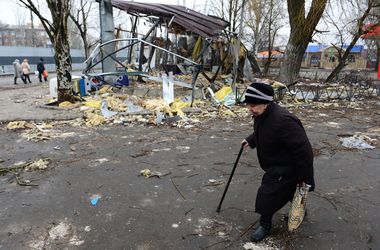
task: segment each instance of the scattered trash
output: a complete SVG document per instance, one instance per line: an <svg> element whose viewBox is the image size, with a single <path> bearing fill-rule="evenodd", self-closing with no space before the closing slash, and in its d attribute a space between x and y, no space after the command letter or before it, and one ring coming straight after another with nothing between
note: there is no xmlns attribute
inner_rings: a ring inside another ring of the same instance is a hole
<svg viewBox="0 0 380 250"><path fill-rule="evenodd" d="M162 120L165 119L165 114L160 112L158 112L157 115L156 120L156 124L161 124Z"/></svg>
<svg viewBox="0 0 380 250"><path fill-rule="evenodd" d="M91 160L91 161L89 165L91 167L96 167L104 163L110 161L106 158L99 158L101 159L97 159Z"/></svg>
<svg viewBox="0 0 380 250"><path fill-rule="evenodd" d="M327 122L327 126L335 128L340 128L341 124L340 123L332 122Z"/></svg>
<svg viewBox="0 0 380 250"><path fill-rule="evenodd" d="M112 87L110 86L106 86L102 87L102 88L98 90L98 94L101 95L107 93L112 93Z"/></svg>
<svg viewBox="0 0 380 250"><path fill-rule="evenodd" d="M26 122L27 121L12 121L14 122L9 122L7 125L7 129L12 130L16 129L20 129L29 128L29 129L34 128L34 125Z"/></svg>
<svg viewBox="0 0 380 250"><path fill-rule="evenodd" d="M86 126L97 126L101 125L105 123L105 118L102 116L97 114L89 113L88 114L86 124Z"/></svg>
<svg viewBox="0 0 380 250"><path fill-rule="evenodd" d="M130 114L137 113L145 111L145 109L140 106L136 105L131 101L129 100L125 100L125 102L124 102L127 107L127 113Z"/></svg>
<svg viewBox="0 0 380 250"><path fill-rule="evenodd" d="M180 151L182 153L188 153L190 151L190 147L188 146L176 146L176 149Z"/></svg>
<svg viewBox="0 0 380 250"><path fill-rule="evenodd" d="M152 149L152 152L158 152L165 151L169 151L172 149L170 148L163 148L159 149Z"/></svg>
<svg viewBox="0 0 380 250"><path fill-rule="evenodd" d="M184 112L183 109L190 106L191 103L189 102L185 102L178 99L176 99L170 106L172 110L172 112L177 114L178 116L182 117L184 116Z"/></svg>
<svg viewBox="0 0 380 250"><path fill-rule="evenodd" d="M169 72L169 76L165 75L167 74L162 74L163 84L162 83L163 94L163 98L166 104L172 104L170 103L174 102L174 89L173 76L173 72Z"/></svg>
<svg viewBox="0 0 380 250"><path fill-rule="evenodd" d="M100 195L96 194L92 195L90 198L90 202L92 206L96 206L98 203L101 197Z"/></svg>
<svg viewBox="0 0 380 250"><path fill-rule="evenodd" d="M361 135L355 135L351 137L342 138L338 139L342 142L342 146L347 148L366 149L374 149L375 147L369 144L372 143L377 143L377 141L376 139L372 139L367 136Z"/></svg>
<svg viewBox="0 0 380 250"><path fill-rule="evenodd" d="M172 224L173 229L174 228L178 228L180 226L177 224Z"/></svg>
<svg viewBox="0 0 380 250"><path fill-rule="evenodd" d="M216 97L219 101L223 101L225 97L231 93L232 93L232 88L229 86L223 86L222 88L215 93L215 99Z"/></svg>
<svg viewBox="0 0 380 250"><path fill-rule="evenodd" d="M150 99L148 100L144 100L142 103L145 109L152 110L158 112L163 112L169 114L170 116L172 115L172 111L169 105L162 99Z"/></svg>
<svg viewBox="0 0 380 250"><path fill-rule="evenodd" d="M166 176L172 173L169 171L168 171L164 173L157 171L152 171L148 169L144 169L140 171L140 175L141 175L147 178L156 177L160 178L161 177Z"/></svg>
<svg viewBox="0 0 380 250"><path fill-rule="evenodd" d="M44 158L46 159L40 159L36 161L30 163L26 165L25 169L26 171L39 170L43 170L47 169L49 164L50 164L51 160L48 158Z"/></svg>
<svg viewBox="0 0 380 250"><path fill-rule="evenodd" d="M144 169L140 171L140 173L142 176L147 177L147 178L151 176L151 171L148 169Z"/></svg>
<svg viewBox="0 0 380 250"><path fill-rule="evenodd" d="M117 112L116 112L108 110L107 103L107 101L106 100L102 100L101 103L101 112L103 116L107 119L117 114L119 113Z"/></svg>
<svg viewBox="0 0 380 250"><path fill-rule="evenodd" d="M204 184L203 187L214 186L216 186L224 184L224 180L209 179L208 182L209 183Z"/></svg>
<svg viewBox="0 0 380 250"><path fill-rule="evenodd" d="M229 235L233 227L231 225L226 222L215 219L204 218L200 218L199 220L198 218L198 224L196 227L195 231L199 236L203 235L214 236L218 236L222 233L224 234L223 236Z"/></svg>
<svg viewBox="0 0 380 250"><path fill-rule="evenodd" d="M243 245L243 248L246 250L275 250L280 249L276 247L276 248L266 245L263 243L256 243L248 242Z"/></svg>
<svg viewBox="0 0 380 250"><path fill-rule="evenodd" d="M54 149L56 150L60 150L62 148L58 146L55 146Z"/></svg>
<svg viewBox="0 0 380 250"><path fill-rule="evenodd" d="M91 108L100 109L101 105L101 101L99 101L101 100L91 99L87 101L83 104L86 106Z"/></svg>
<svg viewBox="0 0 380 250"><path fill-rule="evenodd" d="M100 164L110 161L106 158L102 158L94 160L96 162L100 163Z"/></svg>
<svg viewBox="0 0 380 250"><path fill-rule="evenodd" d="M28 130L22 133L21 136L21 137L27 139L25 140L30 141L37 142L45 140L49 140L52 138L64 138L76 136L74 132L68 132L64 133L56 131L50 130L48 130L40 129L37 125L35 129Z"/></svg>
<svg viewBox="0 0 380 250"><path fill-rule="evenodd" d="M68 101L64 101L64 102L59 103L59 107L68 107L73 105L74 104Z"/></svg>

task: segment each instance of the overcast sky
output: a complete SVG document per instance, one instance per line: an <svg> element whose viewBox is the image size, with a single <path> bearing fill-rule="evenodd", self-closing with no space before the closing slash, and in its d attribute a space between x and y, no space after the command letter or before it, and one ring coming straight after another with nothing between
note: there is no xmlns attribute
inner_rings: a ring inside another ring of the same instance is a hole
<svg viewBox="0 0 380 250"><path fill-rule="evenodd" d="M30 22L30 13L23 7L15 3L20 0L0 0L0 7L1 11L0 20L2 23L11 24L22 24ZM211 0L135 0L135 2L157 3L174 4L179 4L204 13L209 13L210 11ZM337 37L334 37L333 32L324 33L319 37L318 41L326 43L336 42ZM280 32L281 38L278 42L282 44L286 44L287 37L290 31L288 27L284 27ZM326 24L321 21L318 28L320 30L330 30L332 27ZM42 0L38 0L41 2ZM37 18L34 19L37 20Z"/></svg>

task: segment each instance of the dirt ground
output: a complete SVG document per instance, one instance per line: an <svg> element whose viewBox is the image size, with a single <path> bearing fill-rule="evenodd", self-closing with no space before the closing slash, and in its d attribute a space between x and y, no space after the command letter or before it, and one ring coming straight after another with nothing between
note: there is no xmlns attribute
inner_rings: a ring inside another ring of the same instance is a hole
<svg viewBox="0 0 380 250"><path fill-rule="evenodd" d="M263 173L259 166L255 150L244 150L220 213L215 212L240 147L240 141L252 131L252 119L240 110L238 116L219 116L217 112L205 112L195 115L188 115L188 119L199 120L190 126L179 126L180 122L173 119L160 125L150 124L149 119L90 127L64 116L72 115L72 109L56 110L40 108L40 102L30 96L42 96L48 92L47 86L36 85L27 88L21 87L3 89L0 95L1 118L0 139L0 169L14 167L14 171L0 173L0 249L236 249L380 249L380 195L380 156L379 143L372 149L352 149L343 147L340 139L349 137L359 132L374 140L380 140L380 101L378 97L362 100L348 101L344 100L325 103L283 103L302 120L314 150L315 162L316 190L308 196L308 215L299 229L293 233L288 232L284 216L288 211L288 205L274 216L274 227L270 236L260 244L249 244L249 230L257 224L258 215L254 213L255 196ZM35 138L35 128L7 130L8 121L14 119L15 114L36 125L41 133ZM46 127L40 119L28 119L23 114L33 114L33 109L35 114L47 117L54 116L48 122L53 127ZM154 174L149 178L144 177L139 172L147 168ZM29 164L40 159L45 159L46 166Z"/></svg>

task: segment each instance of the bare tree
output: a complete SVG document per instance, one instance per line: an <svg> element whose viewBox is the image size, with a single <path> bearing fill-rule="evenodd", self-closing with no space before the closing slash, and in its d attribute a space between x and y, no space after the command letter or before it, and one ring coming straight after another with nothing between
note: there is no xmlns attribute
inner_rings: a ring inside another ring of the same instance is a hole
<svg viewBox="0 0 380 250"><path fill-rule="evenodd" d="M215 15L216 15L220 17L229 22L229 26L228 29L230 32L234 32L236 33L240 23L241 16L241 12L242 0L212 0L211 3L211 7L212 5Z"/></svg>
<svg viewBox="0 0 380 250"><path fill-rule="evenodd" d="M371 31L371 28L365 28L364 25L365 21L371 16L371 10L377 7L380 7L380 5L373 0L369 0L364 4L360 1L354 1L346 2L346 4L350 4L349 9L351 9L350 13L351 17L353 15L352 9L358 10L360 12L359 17L354 19L352 22L354 24L354 28L351 33L351 41L347 47L344 47L344 42L343 33L342 29L339 29L334 21L330 22L338 29L340 40L341 41L340 45L332 44L337 49L338 53L338 64L325 81L328 82L332 81L347 64L347 59L352 49L357 42L361 36ZM349 27L349 25L345 25L345 27Z"/></svg>
<svg viewBox="0 0 380 250"><path fill-rule="evenodd" d="M256 52L265 50L268 48L269 40L272 40L272 46L277 38L277 36L273 36L273 33L277 34L280 29L286 25L285 16L283 9L285 7L282 0L250 0L248 3L248 18L245 23L246 27L248 27L249 33L253 36L251 37L252 43L252 49ZM271 32L271 39L268 39L269 35L269 29Z"/></svg>
<svg viewBox="0 0 380 250"><path fill-rule="evenodd" d="M267 46L268 56L266 61L264 65L264 69L263 71L264 75L267 75L272 61L273 60L272 56L272 52L274 47L274 43L278 33L279 29L283 27L283 23L281 21L283 17L283 12L281 6L281 1L270 0L269 3L269 14L265 25L268 36Z"/></svg>
<svg viewBox="0 0 380 250"><path fill-rule="evenodd" d="M27 31L27 24L26 17L27 17L26 13L25 8L16 8L12 11L14 12L14 16L16 23L17 28L16 43L17 46L28 46Z"/></svg>
<svg viewBox="0 0 380 250"><path fill-rule="evenodd" d="M89 15L91 12L93 8L92 7L92 2L83 0L80 0L78 6L74 6L72 2L72 4L73 8L69 15L71 20L73 21L79 32L80 36L82 39L84 49L85 53L85 57L88 58L90 48L88 38L88 23Z"/></svg>
<svg viewBox="0 0 380 250"><path fill-rule="evenodd" d="M69 100L73 98L70 92L70 85L72 77L71 75L72 67L72 62L70 53L70 49L68 37L68 19L70 12L70 0L46 0L47 6L50 12L52 22L49 20L39 10L39 6L35 4L33 0L20 0L18 1L32 11L39 18L53 45L55 52L54 56L57 74L58 94L58 102Z"/></svg>
<svg viewBox="0 0 380 250"><path fill-rule="evenodd" d="M287 0L290 28L290 35L286 49L284 61L281 63L280 74L280 79L284 84L290 85L294 83L298 76L302 61L303 56L308 45L311 40L316 27L324 11L328 0L312 0L311 5L307 14L305 8L305 0Z"/></svg>

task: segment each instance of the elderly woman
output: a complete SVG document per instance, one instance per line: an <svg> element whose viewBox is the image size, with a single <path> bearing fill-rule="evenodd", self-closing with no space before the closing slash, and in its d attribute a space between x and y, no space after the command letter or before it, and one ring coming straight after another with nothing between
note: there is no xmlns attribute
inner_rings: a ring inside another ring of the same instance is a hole
<svg viewBox="0 0 380 250"><path fill-rule="evenodd" d="M17 78L21 78L24 82L24 80L22 76L21 66L18 59L15 59L14 63L13 61L14 71L14 84L17 84Z"/></svg>
<svg viewBox="0 0 380 250"><path fill-rule="evenodd" d="M314 190L315 186L312 148L301 121L293 114L284 108L273 102L274 91L272 87L264 83L256 82L248 86L245 96L245 102L254 120L254 132L241 142L245 147L249 146L257 149L257 155L261 167L265 172L256 196L255 211L261 215L260 220L260 225L251 232L251 240L255 242L263 240L270 232L272 224L272 218L274 214L288 203L293 198L297 185L304 183L311 185L310 191Z"/></svg>
<svg viewBox="0 0 380 250"><path fill-rule="evenodd" d="M26 84L27 82L32 83L29 76L30 72L30 66L28 62L28 59L24 59L21 65L22 72L23 78L24 83Z"/></svg>

